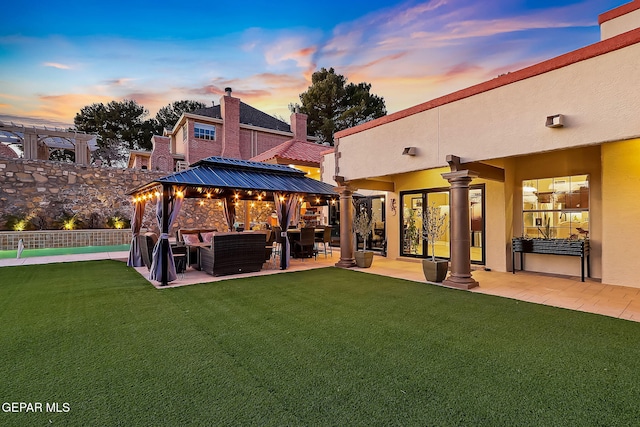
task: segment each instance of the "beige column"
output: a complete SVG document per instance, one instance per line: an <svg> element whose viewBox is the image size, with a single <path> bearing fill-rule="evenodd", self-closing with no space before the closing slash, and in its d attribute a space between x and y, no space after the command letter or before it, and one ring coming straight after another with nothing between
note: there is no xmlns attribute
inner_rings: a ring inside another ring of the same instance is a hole
<svg viewBox="0 0 640 427"><path fill-rule="evenodd" d="M451 237L451 274L443 281L443 285L449 286L461 289L469 289L479 285L477 281L473 279L471 273L470 250L471 246L470 233L469 198L469 185L473 178L477 178L478 174L469 170L461 170L442 174L442 177L448 180L451 186L450 191L451 200L450 205Z"/></svg>
<svg viewBox="0 0 640 427"><path fill-rule="evenodd" d="M81 165L85 165L85 166L89 164L88 151L88 146L87 142L79 138L76 138L75 145L75 163Z"/></svg>
<svg viewBox="0 0 640 427"><path fill-rule="evenodd" d="M24 131L23 148L23 159L38 159L38 139L37 134Z"/></svg>
<svg viewBox="0 0 640 427"><path fill-rule="evenodd" d="M355 189L351 188L348 186L340 186L335 189L340 195L340 261L334 266L345 268L355 267L353 232L353 200L352 196Z"/></svg>

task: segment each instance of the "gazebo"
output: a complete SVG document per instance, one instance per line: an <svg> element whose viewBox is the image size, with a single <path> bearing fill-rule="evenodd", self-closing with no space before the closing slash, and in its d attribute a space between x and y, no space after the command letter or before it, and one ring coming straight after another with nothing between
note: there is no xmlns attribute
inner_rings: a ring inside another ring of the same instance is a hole
<svg viewBox="0 0 640 427"><path fill-rule="evenodd" d="M154 248L150 279L159 281L163 286L177 278L173 261L173 256L169 242L169 231L179 213L184 198L218 199L222 201L224 217L231 232L232 228L236 201L242 200L261 201L273 200L281 229L285 234L293 214L302 201L315 205L324 205L338 196L332 185L306 177L304 172L287 166L220 157L210 157L192 164L189 169L152 181L127 193L133 197L134 205L133 215L131 223L133 235L128 262L128 266L142 266L142 259L140 249L137 242L146 203L155 201L158 225L161 232L158 242ZM285 237L282 250L285 256L281 256L281 269L288 268L289 254Z"/></svg>

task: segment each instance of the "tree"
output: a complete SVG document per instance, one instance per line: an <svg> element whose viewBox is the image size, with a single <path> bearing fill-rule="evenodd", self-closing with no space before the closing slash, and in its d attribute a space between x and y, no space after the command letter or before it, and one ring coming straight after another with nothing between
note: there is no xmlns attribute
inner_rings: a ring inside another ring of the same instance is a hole
<svg viewBox="0 0 640 427"><path fill-rule="evenodd" d="M162 134L162 132L165 128L172 129L179 119L182 114L206 107L206 104L198 101L190 100L182 100L180 101L176 101L161 108L156 115L155 118L158 124L159 134Z"/></svg>
<svg viewBox="0 0 640 427"><path fill-rule="evenodd" d="M333 134L338 131L361 124L370 120L386 115L386 106L383 98L370 93L371 84L365 82L357 84L351 83L347 84L347 80L344 76L335 73L333 68L327 69L323 68L313 73L312 78L312 84L305 93L300 94L301 105L299 110L308 116L308 132L319 138L321 142L328 142L333 146Z"/></svg>
<svg viewBox="0 0 640 427"><path fill-rule="evenodd" d="M123 101L112 101L105 105L101 103L96 103L83 107L79 113L75 115L74 122L77 130L97 134L98 149L93 155L111 166L121 165L129 150L146 149L152 149L151 137L156 131L158 125L155 119L144 120L148 114L148 110L131 99Z"/></svg>

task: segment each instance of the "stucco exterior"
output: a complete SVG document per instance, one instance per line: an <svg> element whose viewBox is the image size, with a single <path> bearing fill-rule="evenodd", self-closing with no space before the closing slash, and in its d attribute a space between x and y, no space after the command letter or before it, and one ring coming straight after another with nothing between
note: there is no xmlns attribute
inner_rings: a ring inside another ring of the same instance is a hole
<svg viewBox="0 0 640 427"><path fill-rule="evenodd" d="M484 268L506 272L512 269L511 238L525 235L522 181L557 177L586 176L588 181L588 236L590 244L591 276L606 283L639 287L640 248L629 236L635 235L640 223L634 220L640 212L640 107L640 1L635 1L600 16L602 41L566 54L338 133L336 153L327 153L323 167L323 180L339 175L341 182L358 189L388 187L387 200L396 200L398 208L394 215L388 202L386 231L388 256L401 259L401 192L450 187L441 174L469 164L468 169L494 167L472 180L471 185L484 184ZM573 257L526 254L526 270L580 276L580 262ZM459 156L461 165L447 162L448 155ZM414 146L414 155L402 154ZM562 115L554 123L552 116Z"/></svg>

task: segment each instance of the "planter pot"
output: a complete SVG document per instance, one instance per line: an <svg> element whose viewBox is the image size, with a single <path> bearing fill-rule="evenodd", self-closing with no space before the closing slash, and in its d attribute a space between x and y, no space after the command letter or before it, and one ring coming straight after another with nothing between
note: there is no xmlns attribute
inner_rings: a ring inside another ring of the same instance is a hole
<svg viewBox="0 0 640 427"><path fill-rule="evenodd" d="M355 257L356 265L361 268L369 268L372 264L374 253L371 251L356 251L355 253Z"/></svg>
<svg viewBox="0 0 640 427"><path fill-rule="evenodd" d="M433 261L429 259L422 260L423 270L426 280L430 282L442 282L446 277L448 270L448 260L443 260L437 259Z"/></svg>

